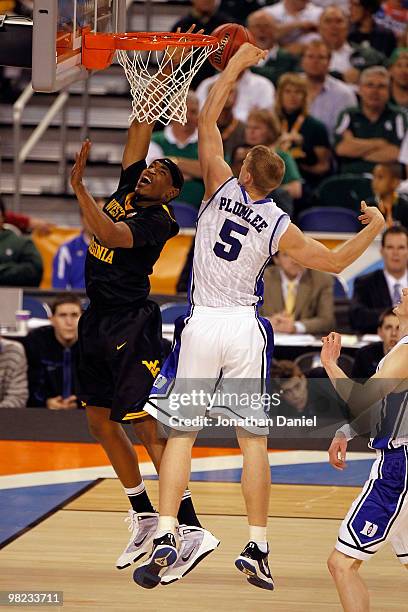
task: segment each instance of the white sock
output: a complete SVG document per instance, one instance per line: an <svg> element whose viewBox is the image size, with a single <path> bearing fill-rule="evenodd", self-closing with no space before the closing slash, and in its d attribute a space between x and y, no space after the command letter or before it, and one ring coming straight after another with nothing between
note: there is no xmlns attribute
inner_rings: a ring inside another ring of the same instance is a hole
<svg viewBox="0 0 408 612"><path fill-rule="evenodd" d="M176 531L177 522L177 518L172 516L164 516L160 515L158 523L157 531L155 535L155 539L163 536L168 533L175 535Z"/></svg>
<svg viewBox="0 0 408 612"><path fill-rule="evenodd" d="M138 486L131 488L126 488L125 486L124 490L127 496L135 496L141 494L146 489L143 479L140 484Z"/></svg>
<svg viewBox="0 0 408 612"><path fill-rule="evenodd" d="M267 528L265 527L255 526L249 525L249 540L255 542L262 553L268 553L267 532Z"/></svg>

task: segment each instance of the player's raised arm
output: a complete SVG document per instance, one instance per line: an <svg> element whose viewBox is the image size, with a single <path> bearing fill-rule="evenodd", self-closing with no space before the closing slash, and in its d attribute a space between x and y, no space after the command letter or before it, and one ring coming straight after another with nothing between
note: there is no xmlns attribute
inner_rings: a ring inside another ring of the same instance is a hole
<svg viewBox="0 0 408 612"><path fill-rule="evenodd" d="M295 225L291 224L280 240L279 248L287 253L299 263L306 267L332 273L340 273L362 255L377 235L385 226L384 218L377 207L369 207L362 201L360 220L366 227L336 249L331 250L321 243L303 234Z"/></svg>
<svg viewBox="0 0 408 612"><path fill-rule="evenodd" d="M370 431L372 427L380 422L382 409L381 401L391 393L396 392L404 386L404 392L408 385L407 381L408 373L408 345L402 344L393 350L392 358L386 358L381 369L363 384L357 382L349 378L339 366L337 362L340 355L341 345L341 335L332 331L328 336L322 338L323 344L321 355L321 362L338 394L347 404L353 419L352 423L341 430L346 436L346 431L353 432L350 437L357 434L364 434ZM408 289L405 289L404 299L408 299Z"/></svg>
<svg viewBox="0 0 408 612"><path fill-rule="evenodd" d="M243 71L249 67L257 64L267 53L249 43L245 43L232 58L211 89L200 114L198 128L199 157L205 186L205 192L204 199L208 199L225 180L232 176L232 171L224 159L223 143L220 132L217 126L217 121L233 86Z"/></svg>

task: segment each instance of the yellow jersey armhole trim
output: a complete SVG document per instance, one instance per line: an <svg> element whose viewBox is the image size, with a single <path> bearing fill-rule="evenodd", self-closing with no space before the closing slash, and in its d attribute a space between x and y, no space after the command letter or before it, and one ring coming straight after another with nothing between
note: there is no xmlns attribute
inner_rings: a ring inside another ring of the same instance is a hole
<svg viewBox="0 0 408 612"><path fill-rule="evenodd" d="M162 206L164 209L168 214L172 220L176 222L176 220L171 214L169 209L167 205L163 204L162 205Z"/></svg>

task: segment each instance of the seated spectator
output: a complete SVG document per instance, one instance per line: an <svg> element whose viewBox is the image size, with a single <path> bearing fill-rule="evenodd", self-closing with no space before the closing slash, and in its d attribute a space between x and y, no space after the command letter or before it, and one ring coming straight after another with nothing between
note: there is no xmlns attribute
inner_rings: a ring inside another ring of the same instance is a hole
<svg viewBox="0 0 408 612"><path fill-rule="evenodd" d="M392 55L389 62L389 72L391 76L391 96L390 100L392 103L401 107L408 111L408 48L398 48Z"/></svg>
<svg viewBox="0 0 408 612"><path fill-rule="evenodd" d="M23 346L18 342L11 341L4 338L0 338L0 408L25 408L28 397L27 364L26 356Z"/></svg>
<svg viewBox="0 0 408 612"><path fill-rule="evenodd" d="M269 12L279 25L279 44L288 51L296 55L301 53L304 45L316 36L318 22L322 9L313 3L306 0L281 0L275 4L265 7L265 10Z"/></svg>
<svg viewBox="0 0 408 612"><path fill-rule="evenodd" d="M390 227L396 223L403 225L408 231L408 196L404 194L399 194L398 189L402 179L402 169L400 163L394 162L392 163L376 164L373 172L372 187L375 198L373 203L368 200L369 204L376 204L383 214L385 218L387 227Z"/></svg>
<svg viewBox="0 0 408 612"><path fill-rule="evenodd" d="M284 333L294 333L325 334L335 327L333 291L333 277L329 274L305 268L296 262L287 254L280 252L274 258L275 265L268 266L264 273L264 301L260 313L271 321L274 331Z"/></svg>
<svg viewBox="0 0 408 612"><path fill-rule="evenodd" d="M238 79L236 87L237 97L234 107L234 116L240 121L246 123L250 111L254 109L269 109L273 106L275 95L275 88L271 81L261 75L255 74L249 70L245 70ZM200 108L203 106L211 87L220 74L216 75L201 82L196 91L199 100Z"/></svg>
<svg viewBox="0 0 408 612"><path fill-rule="evenodd" d="M285 163L285 173L280 187L287 191L293 199L297 199L301 197L302 192L301 177L296 163L289 152L281 150L278 144L281 131L280 123L275 113L267 110L253 110L249 115L245 130L245 142L252 147L261 144L266 145L275 151L282 158Z"/></svg>
<svg viewBox="0 0 408 612"><path fill-rule="evenodd" d="M179 27L181 32L186 32L192 25L196 26L195 31L203 30L203 34L211 34L213 30L221 25L236 21L233 17L223 12L219 11L219 0L191 0L192 5L191 10L188 14L181 18L172 26L171 31L175 33ZM200 82L215 74L215 70L207 60L206 60L192 81L192 89L196 89Z"/></svg>
<svg viewBox="0 0 408 612"><path fill-rule="evenodd" d="M354 289L350 312L350 318L353 329L362 333L376 333L379 317L384 310L390 308L400 302L402 288L408 287L408 232L403 226L393 226L384 232L382 239L381 253L383 260L384 268L356 278L354 284Z"/></svg>
<svg viewBox="0 0 408 612"><path fill-rule="evenodd" d="M351 61L351 57L353 53L353 47L347 42L349 24L347 16L342 9L337 6L329 6L324 10L320 16L319 25L319 33L323 41L327 46L331 53L329 67L329 71L339 74L347 82L354 82L358 79L358 74L352 66Z"/></svg>
<svg viewBox="0 0 408 612"><path fill-rule="evenodd" d="M324 420L341 421L348 417L348 409L330 385L329 379L307 378L295 362L287 360L273 362L271 369L271 375L272 389L280 393L282 400L282 405L277 408L277 413L292 418L303 416L310 418L317 415L317 427ZM317 431L313 430L312 434L317 435ZM302 435L306 435L306 430Z"/></svg>
<svg viewBox="0 0 408 612"><path fill-rule="evenodd" d="M350 0L350 16L351 26L348 38L349 42L357 44L367 43L372 47L388 57L392 54L397 45L397 41L395 36L391 30L384 28L375 22L374 15L380 7L381 0Z"/></svg>
<svg viewBox="0 0 408 612"><path fill-rule="evenodd" d="M204 194L204 187L201 169L198 159L198 130L197 132L199 110L197 97L195 93L190 91L187 96L187 116L185 125L173 120L163 131L154 132L152 138L147 157L149 163L158 158L167 157L173 159L183 173L185 181L182 189L177 199L191 204L199 208Z"/></svg>
<svg viewBox="0 0 408 612"><path fill-rule="evenodd" d="M351 87L340 80L329 75L329 68L331 53L327 45L321 39L316 39L306 45L302 58L302 68L306 77L306 83L308 94L308 100L309 112L311 116L320 121L325 125L332 143L334 139L334 130L336 126L339 113L348 107L357 105L357 98Z"/></svg>
<svg viewBox="0 0 408 612"><path fill-rule="evenodd" d="M28 238L16 235L13 231L4 228L3 225L5 221L6 212L4 203L0 198L0 286L24 286L29 287L38 286L41 281L43 270L42 260L40 254L32 241Z"/></svg>
<svg viewBox="0 0 408 612"><path fill-rule="evenodd" d="M408 22L408 7L405 0L386 0L375 14L374 19L376 23L384 28L392 31L399 42L400 46L404 46L404 36L406 25Z"/></svg>
<svg viewBox="0 0 408 612"><path fill-rule="evenodd" d="M293 199L286 187L291 184L290 180L286 185L282 185L270 193L269 196L276 202L278 206L292 218L294 211ZM234 176L238 178L241 170L242 164L247 154L251 150L252 146L245 144L243 144L236 147L232 153L231 166ZM285 167L285 176L288 172L288 166ZM290 163L295 163L293 159Z"/></svg>
<svg viewBox="0 0 408 612"><path fill-rule="evenodd" d="M372 172L377 163L397 161L402 140L406 132L408 123L407 118L403 111L389 104L389 84L390 78L386 69L381 66L367 68L362 72L360 80L360 106L347 109L339 115L336 131L336 152L339 157L340 173L357 173Z"/></svg>
<svg viewBox="0 0 408 612"><path fill-rule="evenodd" d="M1 197L0 199L5 210L4 223L13 225L23 233L29 233L35 230L42 235L46 235L51 232L55 225L52 223L40 218L16 213L6 210L6 206L3 199Z"/></svg>
<svg viewBox="0 0 408 612"><path fill-rule="evenodd" d="M264 50L268 50L268 54L266 58L258 63L255 67L251 68L252 72L268 78L276 86L278 80L281 75L287 72L293 72L297 70L298 66L298 58L280 47L277 43L279 30L277 22L267 10L263 9L254 12L248 16L247 27L254 36L257 46Z"/></svg>
<svg viewBox="0 0 408 612"><path fill-rule="evenodd" d="M396 344L398 340L399 322L397 317L394 313L392 307L383 312L380 316L378 323L377 333L380 337L381 341L371 343L357 350L355 354L355 358L351 376L355 379L360 379L365 381L376 373L377 367L379 363Z"/></svg>
<svg viewBox="0 0 408 612"><path fill-rule="evenodd" d="M57 251L53 259L52 286L55 289L85 289L85 263L87 251L92 237L92 233L88 229L84 220L83 216L80 211L82 226L82 232L77 236L61 245Z"/></svg>
<svg viewBox="0 0 408 612"><path fill-rule="evenodd" d="M224 148L224 154L227 161L230 161L234 148L244 141L245 127L244 123L237 119L234 115L234 108L236 103L237 95L236 89L234 86L230 92L223 108L217 121L217 125L220 131Z"/></svg>
<svg viewBox="0 0 408 612"><path fill-rule="evenodd" d="M277 91L277 99L275 107L276 112L281 122L282 130L280 141L280 149L289 152L298 164L300 171L308 186L312 189L317 186L322 179L329 174L331 166L331 154L330 143L327 130L323 123L311 116L308 112L306 79L299 74L288 73L280 78Z"/></svg>
<svg viewBox="0 0 408 612"><path fill-rule="evenodd" d="M322 39L331 51L331 57L329 67L331 74L351 84L358 83L360 72L366 68L375 65L385 63L385 55L367 45L350 44L347 39L349 31L349 22L348 18L342 9L338 6L330 6L325 9L321 15L319 25L319 32Z"/></svg>
<svg viewBox="0 0 408 612"><path fill-rule="evenodd" d="M30 331L24 342L26 350L28 363L29 395L28 407L44 407L55 410L77 408L76 387L76 371L78 355L77 341L78 337L78 323L81 312L81 302L77 296L67 294L56 298L51 308L50 324Z"/></svg>

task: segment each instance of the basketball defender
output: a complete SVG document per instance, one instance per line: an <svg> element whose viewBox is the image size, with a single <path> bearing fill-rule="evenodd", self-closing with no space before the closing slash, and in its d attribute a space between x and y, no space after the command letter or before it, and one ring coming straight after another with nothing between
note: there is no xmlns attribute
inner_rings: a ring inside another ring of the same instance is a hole
<svg viewBox="0 0 408 612"><path fill-rule="evenodd" d="M148 168L145 161L154 124L135 121L130 126L122 163L122 172L117 190L100 209L82 181L91 143L85 141L72 171L71 182L86 223L94 234L88 250L86 262L86 290L91 303L79 322L80 369L80 398L86 410L90 432L102 445L129 498L132 508L127 519L131 536L128 546L116 562L116 568L121 569L138 560L149 551L158 520L144 486L134 448L120 423L133 423L138 438L145 446L158 472L166 440L158 438L156 424L143 408L154 380L161 365L161 317L158 305L148 299L150 284L148 278L167 240L179 232L169 202L179 194L183 183L183 176L177 165L167 158L156 160ZM179 522L191 526L185 540L206 536L205 546L215 547L219 542L201 527L193 507L190 492L186 490L180 507Z"/></svg>
<svg viewBox="0 0 408 612"><path fill-rule="evenodd" d="M280 184L284 173L284 162L266 146L256 146L246 155L238 180L224 160L223 145L217 121L229 93L243 70L258 63L266 53L246 42L235 54L212 88L200 115L199 124L199 155L205 186L205 197L199 212L190 293L191 308L188 316L176 321L174 349L157 378L145 410L173 429L166 446L160 471L160 517L151 557L134 572L134 580L146 589L176 580L175 570L183 558L183 547L178 548L176 537L176 517L181 498L189 479L191 464L191 452L198 428L178 426L169 417L167 399L160 396L171 381L194 379L217 381L221 376L226 383L260 381L267 377L273 346L273 336L270 323L257 315L257 307L262 301L262 276L264 268L278 249L284 250L303 266L338 273L361 255L384 225L383 217L376 207L368 208L363 202L361 220L366 227L334 252L304 235L267 195ZM237 427L236 432L243 456L242 488L247 510L249 526L249 542L234 563L252 585L270 590L274 587L268 564L268 547L266 531L270 488L270 472L267 449L267 428L261 426L262 419L259 427ZM206 408L190 406L189 417L202 416Z"/></svg>
<svg viewBox="0 0 408 612"><path fill-rule="evenodd" d="M381 401L380 414L375 415L376 434L369 443L369 447L376 450L377 458L372 467L370 475L360 494L352 504L340 528L337 542L327 564L334 579L343 608L347 612L369 612L369 595L367 587L359 573L362 563L370 559L388 541L400 562L408 569L408 410L408 289L403 289L402 302L393 309L399 320L399 341L378 365L377 373L359 389L354 401L359 413L368 408L370 414L376 402ZM323 339L321 357L322 363L334 385L345 401L349 400L353 387L348 385L347 377L337 364L341 348L341 335L333 333ZM365 434L371 429L367 413L337 431L329 450L329 461L337 469L344 470L348 440L359 432Z"/></svg>

